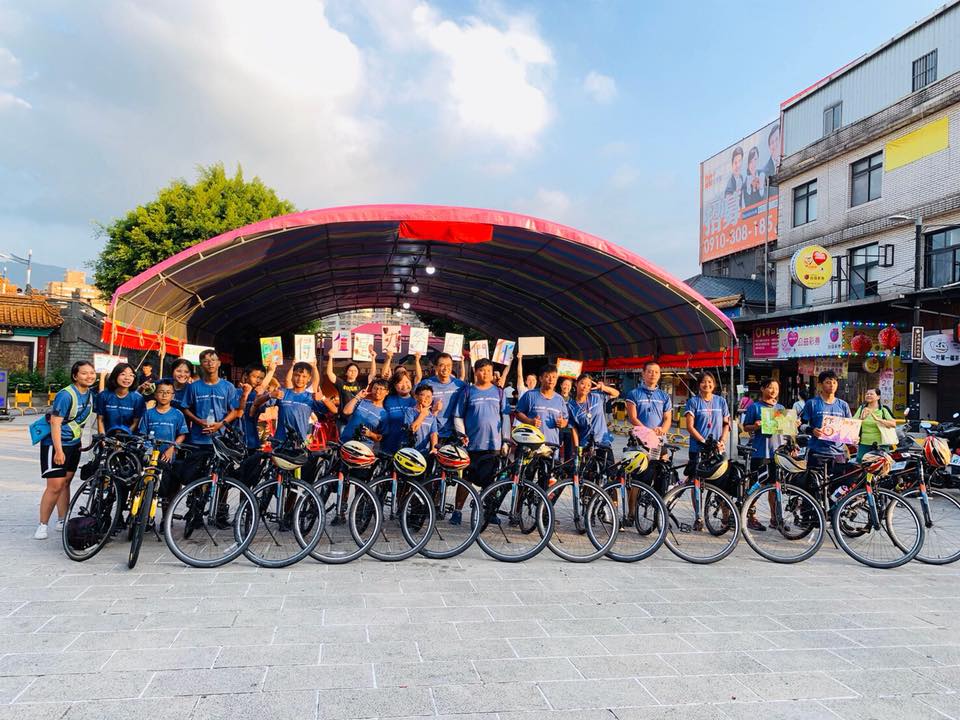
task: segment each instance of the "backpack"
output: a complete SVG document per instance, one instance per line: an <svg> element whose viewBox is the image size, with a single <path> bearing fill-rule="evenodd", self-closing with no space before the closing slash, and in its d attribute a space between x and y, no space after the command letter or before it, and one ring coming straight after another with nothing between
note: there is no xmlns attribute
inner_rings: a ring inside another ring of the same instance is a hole
<svg viewBox="0 0 960 720"><path fill-rule="evenodd" d="M71 407L67 418L63 419L71 431L73 441L77 439L82 435L83 425L90 413L84 415L83 420L77 421L81 413L87 410L91 402L89 390L83 407L79 407L79 397L75 387L71 384L63 389L71 396ZM32 444L36 445L51 435L51 427L49 422L50 416L48 412L30 424L29 429Z"/></svg>

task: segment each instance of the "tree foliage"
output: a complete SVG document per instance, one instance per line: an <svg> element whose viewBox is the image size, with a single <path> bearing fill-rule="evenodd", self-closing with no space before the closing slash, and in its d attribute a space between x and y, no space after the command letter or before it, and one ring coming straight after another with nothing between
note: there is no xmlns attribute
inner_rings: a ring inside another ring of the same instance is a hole
<svg viewBox="0 0 960 720"><path fill-rule="evenodd" d="M247 182L239 165L233 177L227 177L222 163L199 168L198 179L193 185L180 178L159 191L155 199L132 210L109 225L100 225L99 233L106 238L106 245L94 264L94 283L108 298L122 283L159 262L197 243L249 223L292 212L296 209L293 204L278 197L275 191L256 177Z"/></svg>

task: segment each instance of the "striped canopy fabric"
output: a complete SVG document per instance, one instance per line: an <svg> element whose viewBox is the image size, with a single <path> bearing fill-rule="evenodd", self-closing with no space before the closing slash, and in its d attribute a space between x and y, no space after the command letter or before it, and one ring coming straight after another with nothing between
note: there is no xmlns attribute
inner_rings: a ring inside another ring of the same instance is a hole
<svg viewBox="0 0 960 720"><path fill-rule="evenodd" d="M311 320L334 313L362 308L395 307L408 300L413 310L458 320L487 334L491 339L545 335L548 353L583 359L690 354L730 347L736 335L730 320L687 285L625 249L568 227L532 217L482 209L409 205L376 205L315 210L265 220L201 242L129 280L114 293L110 310L109 338L122 345L143 344L144 336L160 342L210 344L228 351L239 343L289 332ZM433 276L425 273L428 257L438 270ZM414 282L421 288L417 295L409 291Z"/></svg>

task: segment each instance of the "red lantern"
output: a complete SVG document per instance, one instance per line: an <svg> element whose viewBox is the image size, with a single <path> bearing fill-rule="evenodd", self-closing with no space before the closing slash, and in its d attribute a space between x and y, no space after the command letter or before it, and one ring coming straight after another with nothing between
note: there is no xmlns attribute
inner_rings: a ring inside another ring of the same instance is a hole
<svg viewBox="0 0 960 720"><path fill-rule="evenodd" d="M892 351L900 344L901 336L900 332L894 327L890 325L881 330L878 334L878 340L881 347L885 350Z"/></svg>
<svg viewBox="0 0 960 720"><path fill-rule="evenodd" d="M851 347L854 353L861 355L865 354L871 350L873 345L873 342L871 338L865 334L861 333L853 337L851 341Z"/></svg>

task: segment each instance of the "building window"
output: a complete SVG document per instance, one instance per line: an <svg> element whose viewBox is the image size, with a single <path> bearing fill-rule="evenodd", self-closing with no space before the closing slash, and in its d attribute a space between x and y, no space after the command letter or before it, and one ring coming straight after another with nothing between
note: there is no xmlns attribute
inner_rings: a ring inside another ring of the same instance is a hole
<svg viewBox="0 0 960 720"><path fill-rule="evenodd" d="M817 181L813 180L803 185L798 186L793 189L793 227L797 227L815 220L817 216Z"/></svg>
<svg viewBox="0 0 960 720"><path fill-rule="evenodd" d="M917 91L936 81L937 75L937 50L935 49L916 60L912 64L912 90Z"/></svg>
<svg viewBox="0 0 960 720"><path fill-rule="evenodd" d="M926 260L925 265L926 287L939 287L960 281L960 226L931 233L926 235Z"/></svg>
<svg viewBox="0 0 960 720"><path fill-rule="evenodd" d="M877 269L879 262L879 243L869 245L851 250L849 258L849 290L848 295L849 299L860 299L878 295L878 284L876 279Z"/></svg>
<svg viewBox="0 0 960 720"><path fill-rule="evenodd" d="M801 308L807 306L807 288L794 280L791 280L790 293L790 304L791 308Z"/></svg>
<svg viewBox="0 0 960 720"><path fill-rule="evenodd" d="M838 102L826 108L823 115L823 136L827 136L841 127L842 111L842 102Z"/></svg>
<svg viewBox="0 0 960 720"><path fill-rule="evenodd" d="M883 155L882 151L854 163L851 166L851 207L857 206L880 197L881 195L883 164Z"/></svg>
<svg viewBox="0 0 960 720"><path fill-rule="evenodd" d="M730 257L725 257L717 260L716 271L717 269L717 275L721 277L730 277Z"/></svg>

